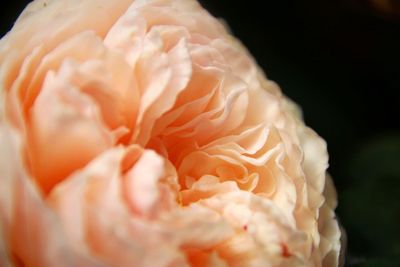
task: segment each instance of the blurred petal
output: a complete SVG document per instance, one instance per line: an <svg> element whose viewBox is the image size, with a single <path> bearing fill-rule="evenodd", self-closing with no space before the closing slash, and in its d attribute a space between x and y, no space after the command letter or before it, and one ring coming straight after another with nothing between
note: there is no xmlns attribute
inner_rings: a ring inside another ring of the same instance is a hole
<svg viewBox="0 0 400 267"><path fill-rule="evenodd" d="M0 192L0 211L2 240L6 241L9 246L4 246L2 252L13 258L17 262L29 267L72 266L86 266L101 267L102 265L88 258L83 257L71 249L62 229L58 219L51 209L47 205L43 200L42 196L30 177L29 177L21 160L21 142L16 132L7 126L2 124L0 127L0 147L1 151L0 155L8 155L0 160L1 183ZM1 257L1 261L8 259Z"/></svg>

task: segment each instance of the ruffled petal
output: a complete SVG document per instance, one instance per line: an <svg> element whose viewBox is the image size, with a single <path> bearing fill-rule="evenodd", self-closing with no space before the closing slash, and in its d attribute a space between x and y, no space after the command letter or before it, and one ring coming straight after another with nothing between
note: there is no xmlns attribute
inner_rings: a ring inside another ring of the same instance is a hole
<svg viewBox="0 0 400 267"><path fill-rule="evenodd" d="M224 24L211 16L195 0L122 0L52 1L36 0L26 8L11 31L0 42L0 138L0 169L2 184L0 188L0 265L42 266L136 266L140 267L207 266L337 266L340 247L340 232L334 213L337 198L326 172L328 159L325 142L304 125L299 108L281 93L280 88L266 77L244 46L228 33Z"/></svg>
<svg viewBox="0 0 400 267"><path fill-rule="evenodd" d="M89 97L78 91L68 78L68 73L72 67L64 64L65 68L61 70L59 74L49 73L45 81L43 88L32 109L32 117L30 122L31 134L30 140L31 144L29 153L31 162L32 170L38 183L42 188L47 193L54 185L75 170L81 168L93 158L102 151L113 145L114 142L113 137L102 121L99 109L96 103ZM79 152L79 157L75 157L78 150Z"/></svg>
<svg viewBox="0 0 400 267"><path fill-rule="evenodd" d="M122 184L122 170L124 158L133 156L130 152L121 147L109 150L102 154L81 171L74 174L56 187L49 199L53 207L62 219L65 228L73 243L88 254L93 256L112 266L155 266L170 266L176 262L184 263L184 258L170 242L169 238L163 232L163 227L149 221L141 216L136 215L130 212L129 205L125 202ZM139 158L137 169L143 168ZM71 212L79 214L78 216L72 216ZM148 162L144 153L144 162Z"/></svg>
<svg viewBox="0 0 400 267"><path fill-rule="evenodd" d="M73 250L67 240L60 222L55 214L44 201L43 197L29 176L21 160L22 145L21 140L16 132L7 126L2 124L0 127L0 147L1 151L0 155L8 155L0 160L1 181L2 185L0 188L0 211L2 239L9 245L5 247L6 251L0 251L6 255L0 259L9 265L12 260L15 264L32 267L71 266L105 267L93 259L82 256L79 251ZM7 263L7 256L9 260Z"/></svg>
<svg viewBox="0 0 400 267"><path fill-rule="evenodd" d="M12 29L0 43L0 61L3 63L0 71L0 80L3 88L7 90L10 88L14 80L18 77L19 71L24 60L31 52L36 47L40 46L47 51L80 32L87 30L94 30L98 36L104 37L107 32L115 21L127 8L132 1L128 0L108 1L110 0L95 0L85 1L75 0L66 2L64 1L49 1L41 0L31 2L20 16ZM90 10L90 16L87 15L87 10Z"/></svg>

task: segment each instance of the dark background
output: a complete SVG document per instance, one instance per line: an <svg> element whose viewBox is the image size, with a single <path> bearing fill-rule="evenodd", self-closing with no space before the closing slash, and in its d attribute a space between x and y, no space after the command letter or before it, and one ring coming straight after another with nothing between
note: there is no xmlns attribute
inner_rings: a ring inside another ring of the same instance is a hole
<svg viewBox="0 0 400 267"><path fill-rule="evenodd" d="M214 15L225 19L233 32L249 49L270 78L280 85L284 93L297 102L303 109L306 123L327 140L330 157L330 172L334 178L339 197L338 215L348 234L348 250L346 266L400 266L400 140L399 113L400 99L397 94L400 89L400 5L398 0L371 0L371 2L359 0L307 0L241 1L201 0L202 5ZM1 35L6 32L28 1L14 1L1 9Z"/></svg>

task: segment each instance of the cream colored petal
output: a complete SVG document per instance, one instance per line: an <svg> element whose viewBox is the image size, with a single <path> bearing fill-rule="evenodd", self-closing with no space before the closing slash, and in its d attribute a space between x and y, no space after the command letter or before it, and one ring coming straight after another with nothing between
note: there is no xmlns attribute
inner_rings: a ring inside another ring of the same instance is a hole
<svg viewBox="0 0 400 267"><path fill-rule="evenodd" d="M294 182L290 176L288 176L282 168L279 168L279 163L275 165L271 164L270 167L272 174L275 178L275 184L276 188L271 198L286 216L287 220L289 221L294 225L297 223L294 218L294 211L296 207L297 201L297 197L296 187Z"/></svg>
<svg viewBox="0 0 400 267"><path fill-rule="evenodd" d="M189 32L197 32L212 38L217 38L226 35L224 28L217 19L213 18L206 10L202 9L197 1L190 0L182 1L183 0L173 1L156 0L154 1L140 0L135 2L130 6L129 10L138 10L146 19L149 28L158 25L178 25L183 26L189 30Z"/></svg>
<svg viewBox="0 0 400 267"><path fill-rule="evenodd" d="M137 78L139 89L141 93L141 101L139 109L137 124L138 128L143 123L144 115L147 110L160 96L170 81L172 74L168 59L168 55L162 51L162 38L154 31L147 35L144 41L143 50L139 59L135 67L135 74Z"/></svg>
<svg viewBox="0 0 400 267"><path fill-rule="evenodd" d="M212 250L215 246L231 237L234 233L234 231L220 215L219 213L212 209L195 203L190 206L175 210L168 214L160 218L161 223L171 236L171 237L183 250L192 248L204 250Z"/></svg>
<svg viewBox="0 0 400 267"><path fill-rule="evenodd" d="M296 229L287 219L280 209L270 200L258 197L250 193L242 191L238 191L219 195L199 201L198 203L221 213L226 220L236 229L241 232L235 238L219 246L217 250L222 257L227 260L230 266L240 266L244 264L251 266L256 266L261 263L274 265L278 263L283 259L281 243L288 247L289 251L295 251L302 245L305 240L304 234L300 233ZM299 258L304 257L300 254L295 256Z"/></svg>
<svg viewBox="0 0 400 267"><path fill-rule="evenodd" d="M226 144L234 145L238 152L242 154L254 154L258 152L264 145L267 141L269 134L269 129L263 124L262 124L246 129L238 134L233 135L229 135L216 140L207 144L204 148L207 148L217 146L222 146Z"/></svg>
<svg viewBox="0 0 400 267"><path fill-rule="evenodd" d="M245 48L236 40L230 38L228 41L220 38L213 40L210 44L210 46L215 47L224 58L226 62L229 62L229 67L232 71L234 73L250 86L253 87L259 86L256 79L255 79L257 72L256 66Z"/></svg>
<svg viewBox="0 0 400 267"><path fill-rule="evenodd" d="M185 185L184 180L187 177L192 177L196 180L200 179L203 175L212 175L220 178L224 180L229 180L240 179L249 175L247 170L244 165L237 161L229 157L221 155L210 155L202 151L197 151L190 154L184 158L178 169L178 173L181 180L181 184L184 188L188 185ZM198 164L200 162L203 164Z"/></svg>
<svg viewBox="0 0 400 267"><path fill-rule="evenodd" d="M163 42L163 49L165 52L169 52L173 49L179 48L178 43L182 41L183 40L189 40L190 38L190 32L184 26L178 25L157 25L151 27L151 31L156 31L159 35L161 38ZM185 44L186 47L189 44Z"/></svg>
<svg viewBox="0 0 400 267"><path fill-rule="evenodd" d="M104 44L109 48L116 49L121 52L125 57L127 61L131 66L135 65L139 57L142 50L143 43L147 30L147 23L144 17L139 14L135 9L130 8L120 17L108 32L104 40Z"/></svg>
<svg viewBox="0 0 400 267"><path fill-rule="evenodd" d="M328 166L328 157L326 145L326 142L321 138L312 130L304 127L300 129L300 140L304 155L303 163L302 164L304 172L307 178L307 182L312 186L319 192L322 192L324 188L325 174L326 170Z"/></svg>
<svg viewBox="0 0 400 267"><path fill-rule="evenodd" d="M324 191L324 195L326 200L323 206L321 207L318 222L318 227L321 237L321 241L319 249L321 254L322 264L325 267L338 266L339 262L339 255L341 251L341 238L342 234L337 220L333 210L336 206L336 194L331 177L329 175L326 177L326 181Z"/></svg>
<svg viewBox="0 0 400 267"><path fill-rule="evenodd" d="M191 185L189 189L181 191L182 203L183 205L187 205L190 203L196 202L202 199L211 197L218 194L225 193L232 191L237 191L239 189L235 182L232 181L220 182L218 177L213 176L209 175L205 175Z"/></svg>
<svg viewBox="0 0 400 267"><path fill-rule="evenodd" d="M217 68L221 70L230 70L229 62L227 62L221 53L215 48L208 44L212 41L205 37L193 34L190 39L190 44L189 44L191 56L194 63L200 66L205 67Z"/></svg>
<svg viewBox="0 0 400 267"><path fill-rule="evenodd" d="M276 129L265 127L256 127L244 131L237 135L227 136L210 143L203 149L210 154L220 154L231 157L246 164L257 166L264 166L268 160L269 160L278 152L282 150L282 142ZM249 142L255 142L252 144Z"/></svg>
<svg viewBox="0 0 400 267"><path fill-rule="evenodd" d="M267 198L271 198L274 193L276 192L277 188L277 178L279 177L274 176L273 173L268 166L261 166L263 167L258 167L254 169L250 168L250 169L253 173L257 173L260 177L256 186L253 191L256 194Z"/></svg>
<svg viewBox="0 0 400 267"><path fill-rule="evenodd" d="M247 125L257 125L261 123L269 123L273 124L276 128L282 128L284 116L282 114L282 109L280 101L280 97L270 92L266 88L254 87L249 87L248 93L249 97L249 102L245 121ZM265 87L271 87L276 88L276 84L270 81L265 81Z"/></svg>

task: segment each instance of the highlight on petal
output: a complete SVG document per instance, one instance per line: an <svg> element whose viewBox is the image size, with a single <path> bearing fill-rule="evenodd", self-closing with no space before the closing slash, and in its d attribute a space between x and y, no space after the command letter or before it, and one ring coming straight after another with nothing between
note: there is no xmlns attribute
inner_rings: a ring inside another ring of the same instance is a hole
<svg viewBox="0 0 400 267"><path fill-rule="evenodd" d="M127 196L129 202L134 209L139 213L148 216L160 198L157 184L164 174L164 160L152 151L144 151L140 158L135 164L133 168L127 172L126 176Z"/></svg>
<svg viewBox="0 0 400 267"><path fill-rule="evenodd" d="M218 194L227 193L233 191L238 191L239 189L236 183L232 181L220 182L218 178L214 176L209 175L205 175L197 181L194 182L190 187L190 189L183 190L181 193L182 199L182 204L185 205L196 202L202 199L206 199Z"/></svg>

